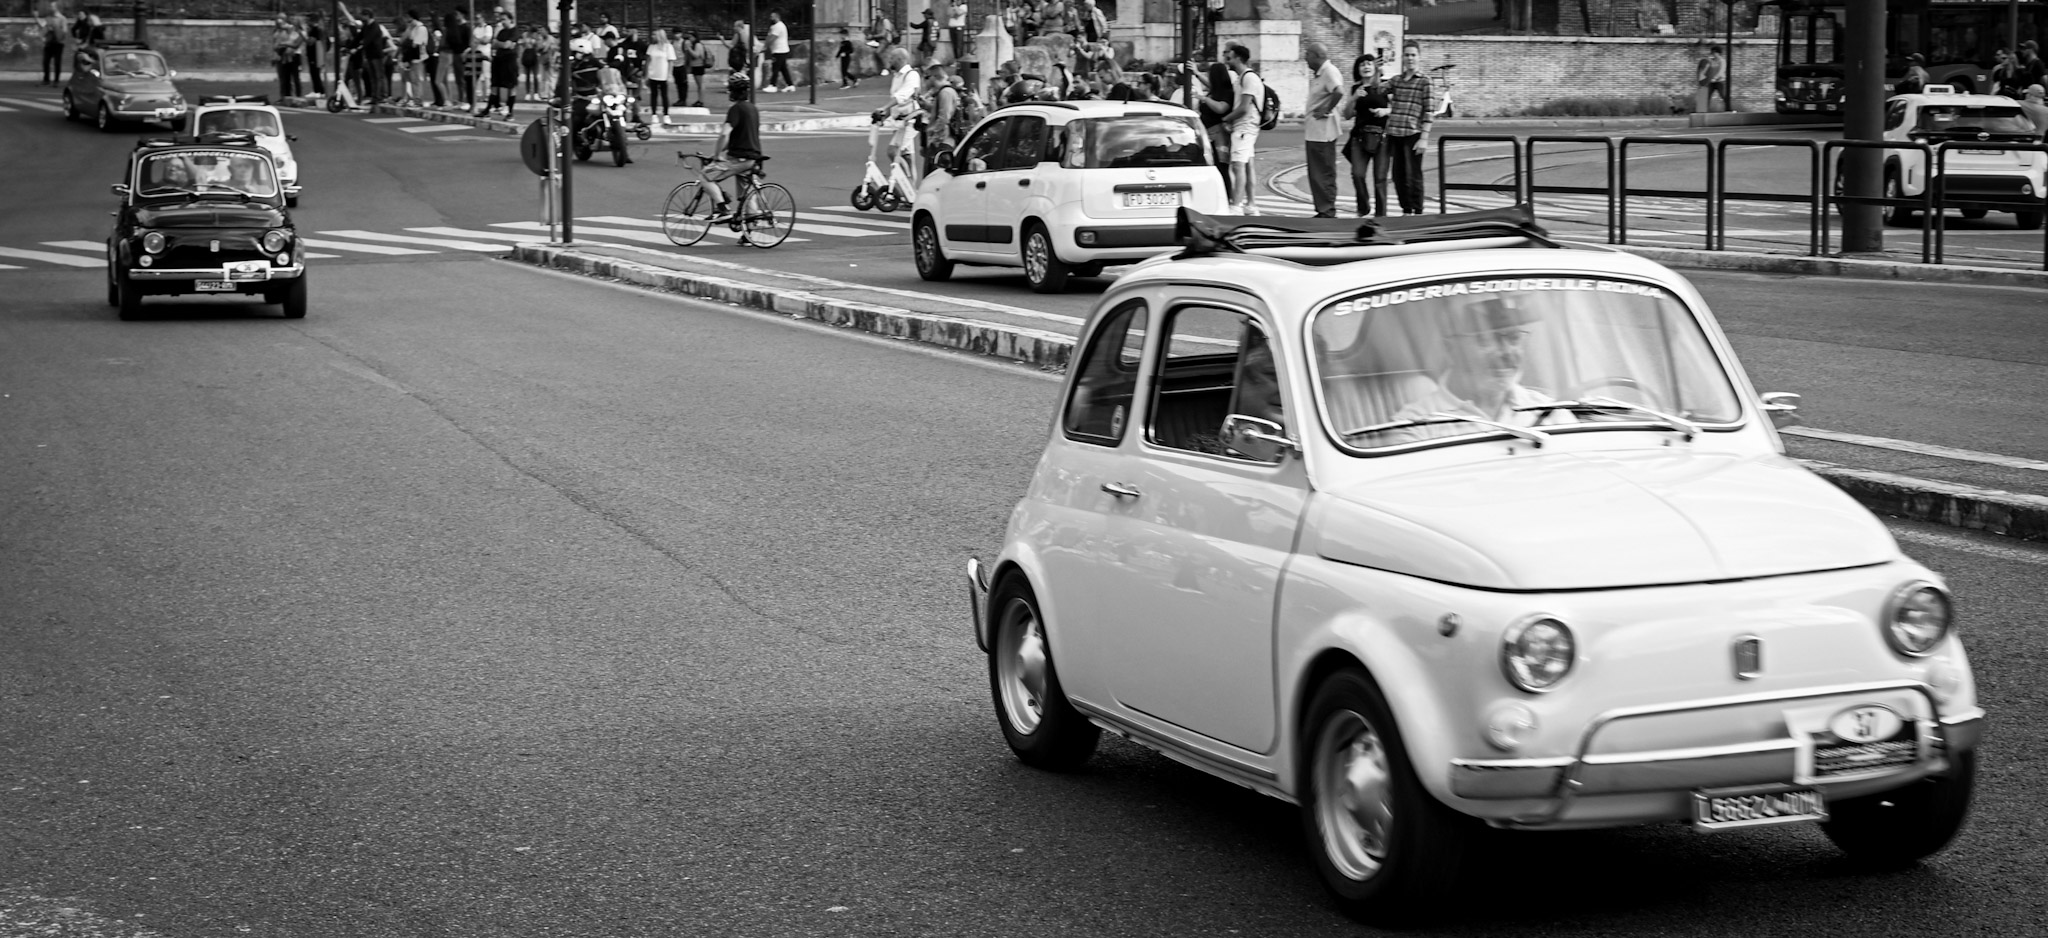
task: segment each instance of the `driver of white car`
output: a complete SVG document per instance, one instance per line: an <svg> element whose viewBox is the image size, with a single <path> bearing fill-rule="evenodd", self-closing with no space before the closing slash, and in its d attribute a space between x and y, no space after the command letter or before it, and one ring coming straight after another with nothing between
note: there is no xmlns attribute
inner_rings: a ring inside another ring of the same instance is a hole
<svg viewBox="0 0 2048 938"><path fill-rule="evenodd" d="M1549 414L1543 411L1518 409L1553 402L1552 396L1520 384L1529 336L1541 319L1495 296L1466 299L1443 320L1442 343L1445 367L1435 378L1436 388L1405 404L1391 420L1423 420L1440 413L1470 415L1480 419L1517 426L1533 426ZM1389 442L1413 441L1465 435L1474 429L1468 425L1440 423L1403 428L1390 433Z"/></svg>

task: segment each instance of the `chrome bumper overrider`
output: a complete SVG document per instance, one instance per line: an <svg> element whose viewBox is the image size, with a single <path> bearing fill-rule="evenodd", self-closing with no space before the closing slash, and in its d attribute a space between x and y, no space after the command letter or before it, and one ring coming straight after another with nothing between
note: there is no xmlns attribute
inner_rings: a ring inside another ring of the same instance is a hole
<svg viewBox="0 0 2048 938"><path fill-rule="evenodd" d="M304 265L296 265L267 268L267 276L260 280L229 278L220 267L190 269L132 267L128 272L128 278L138 280L232 280L237 283L259 284L272 280L297 278L304 274Z"/></svg>
<svg viewBox="0 0 2048 938"><path fill-rule="evenodd" d="M975 639L980 649L985 653L989 651L989 642L986 604L990 587L988 569L976 558L970 557L967 562L967 573Z"/></svg>
<svg viewBox="0 0 2048 938"><path fill-rule="evenodd" d="M1575 756L1515 759L1452 759L1449 784L1453 795L1475 800L1556 799L1548 818L1561 816L1571 799L1577 796L1687 790L1793 780L1801 742L1790 737L1724 745L1650 751L1590 754L1597 733L1616 721L1639 717L1889 691L1911 691L1927 698L1930 713L1938 713L1930 687L1914 680L1828 687L1791 693L1768 693L1689 703L1617 709L1596 716L1581 736ZM1912 768L1923 768L1946 753L1974 750L1984 730L1981 708L1943 716L1922 729L1920 754ZM1540 823L1545 819L1523 819L1523 823Z"/></svg>

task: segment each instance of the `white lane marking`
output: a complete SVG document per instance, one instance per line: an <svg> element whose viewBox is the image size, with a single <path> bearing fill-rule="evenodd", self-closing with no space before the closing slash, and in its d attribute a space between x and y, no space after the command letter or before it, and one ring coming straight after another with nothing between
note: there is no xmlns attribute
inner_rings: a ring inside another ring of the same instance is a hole
<svg viewBox="0 0 2048 938"><path fill-rule="evenodd" d="M665 235L648 232L608 228L593 228L578 224L572 233L579 237L586 235L597 238L610 238L647 244L664 245L672 250L663 253L673 256L677 253L676 246ZM514 223L494 223L492 227L500 227L521 230L546 230L547 225L537 222L518 222ZM740 234L722 225L713 225L707 233L711 236L733 240ZM810 239L791 236L784 243L804 242Z"/></svg>
<svg viewBox="0 0 2048 938"><path fill-rule="evenodd" d="M436 142L479 142L500 143L507 139L506 135L494 136L483 136L471 134L442 136L423 138Z"/></svg>
<svg viewBox="0 0 2048 938"><path fill-rule="evenodd" d="M879 235L885 232L840 227L813 222L804 222L800 210L794 230L815 234L849 237L862 237ZM663 224L658 220L618 216L591 216L577 218L579 222L587 221L595 223L661 229Z"/></svg>
<svg viewBox="0 0 2048 938"><path fill-rule="evenodd" d="M439 252L372 244L363 244L302 236L299 240L303 243L313 247L345 251L359 251L365 253L385 255L419 255L434 254Z"/></svg>
<svg viewBox="0 0 2048 938"><path fill-rule="evenodd" d="M1988 464L2017 469L2048 471L2048 462L1930 444L1808 427L1788 427L1778 429L1781 434L1908 452L1955 460Z"/></svg>
<svg viewBox="0 0 2048 938"><path fill-rule="evenodd" d="M14 98L0 98L1 103L45 111L53 113L60 113L64 110L61 105L31 100Z"/></svg>
<svg viewBox="0 0 2048 938"><path fill-rule="evenodd" d="M410 117L380 117L378 118L363 118L363 122L367 123L378 124L415 123L422 121L422 118Z"/></svg>
<svg viewBox="0 0 2048 938"><path fill-rule="evenodd" d="M308 259L338 259L340 255L329 254L313 252L304 253L304 257Z"/></svg>
<svg viewBox="0 0 2048 938"><path fill-rule="evenodd" d="M327 230L320 233L324 235L370 241L382 241L403 244L413 244L481 252L496 252L509 251L511 245L462 240L426 238L413 236L389 234L359 230Z"/></svg>
<svg viewBox="0 0 2048 938"><path fill-rule="evenodd" d="M583 216L577 218L576 222L587 222L592 223L661 229L664 225L658 220L628 217L624 216Z"/></svg>
<svg viewBox="0 0 2048 938"><path fill-rule="evenodd" d="M17 108L12 107L0 106L0 112L11 113L16 112Z"/></svg>
<svg viewBox="0 0 2048 938"><path fill-rule="evenodd" d="M473 129L469 125L461 124L432 124L421 126L408 126L395 128L403 132L416 134L425 133L438 133L452 131L465 131Z"/></svg>
<svg viewBox="0 0 2048 938"><path fill-rule="evenodd" d="M850 206L831 205L809 208L805 211L833 212L833 221L871 225L880 227L907 230L911 227L909 222L889 214L879 215L855 209Z"/></svg>
<svg viewBox="0 0 2048 938"><path fill-rule="evenodd" d="M15 270L26 269L17 265L0 264L0 270Z"/></svg>
<svg viewBox="0 0 2048 938"><path fill-rule="evenodd" d="M755 278L778 278L802 282L829 289L863 291L945 303L959 308L976 309L1014 317L1043 320L1073 326L1080 326L1085 321L1080 317L1032 310L961 297L849 282L787 271L754 267L691 254L688 261L693 265L711 266ZM619 244L616 249L636 251L657 257L672 260L679 252L654 250ZM524 225L534 225L538 223L516 223Z"/></svg>
<svg viewBox="0 0 2048 938"><path fill-rule="evenodd" d="M50 241L41 243L47 246L71 249L101 254L105 252L107 247L105 243L101 242L78 240L68 241Z"/></svg>
<svg viewBox="0 0 2048 938"><path fill-rule="evenodd" d="M518 242L544 243L550 239L547 235L520 234L448 227L413 227L404 230L419 233L457 238L502 239Z"/></svg>
<svg viewBox="0 0 2048 938"><path fill-rule="evenodd" d="M8 257L38 261L72 267L103 267L106 263L105 258L82 258L73 254L60 254L52 252L0 247L0 257Z"/></svg>
<svg viewBox="0 0 2048 938"><path fill-rule="evenodd" d="M2048 551L1982 541L1974 537L1892 525L1888 525L1897 540L1981 555L1997 559L2048 567ZM1999 537L1986 534L1979 537Z"/></svg>

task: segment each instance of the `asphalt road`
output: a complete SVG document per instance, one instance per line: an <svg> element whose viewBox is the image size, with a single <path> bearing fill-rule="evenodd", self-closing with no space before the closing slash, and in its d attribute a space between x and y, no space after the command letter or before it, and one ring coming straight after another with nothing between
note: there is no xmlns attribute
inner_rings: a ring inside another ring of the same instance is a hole
<svg viewBox="0 0 2048 938"><path fill-rule="evenodd" d="M165 306L154 322L116 322L89 276L10 272L14 300L1 315L0 564L0 936L70 915L83 934L164 936L675 935L1357 935L1323 902L1287 807L1113 741L1083 774L1057 777L1021 767L1002 746L967 623L959 560L992 546L1041 446L1055 384L1037 372L493 262L389 263L317 294L311 317L293 323L229 299ZM1992 721L1977 817L1959 844L1918 871L1877 877L1848 873L1815 829L1703 836L1679 828L1500 837L1448 935L2041 935L2048 802L2039 780L2048 703L2037 686L2048 552L1941 529L1896 526L1911 551L1952 577Z"/></svg>

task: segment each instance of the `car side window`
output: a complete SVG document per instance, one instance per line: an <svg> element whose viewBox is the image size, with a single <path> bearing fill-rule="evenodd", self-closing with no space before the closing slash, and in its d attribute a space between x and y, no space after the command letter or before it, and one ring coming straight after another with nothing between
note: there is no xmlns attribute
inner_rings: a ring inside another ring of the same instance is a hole
<svg viewBox="0 0 2048 938"><path fill-rule="evenodd" d="M960 150L960 157L957 162L956 173L981 172L997 167L996 158L1000 151L1005 133L1010 121L1007 117L987 122L969 138Z"/></svg>
<svg viewBox="0 0 2048 938"><path fill-rule="evenodd" d="M1005 154L999 169L1030 169L1041 161L1045 153L1046 132L1047 128L1045 119L1035 116L1021 116L1010 119L1014 127L1005 150Z"/></svg>
<svg viewBox="0 0 2048 938"><path fill-rule="evenodd" d="M1281 402L1279 376L1272 348L1261 326L1245 312L1191 304L1173 310L1165 333L1166 341L1152 385L1153 397L1146 438L1155 445L1228 458L1247 458L1226 445L1221 429L1228 416L1239 415L1268 420L1285 429L1288 421Z"/></svg>
<svg viewBox="0 0 2048 938"><path fill-rule="evenodd" d="M1113 446L1121 441L1134 399L1144 339L1143 323L1147 307L1143 300L1131 300L1107 314L1074 364L1076 377L1063 413L1063 426L1068 436L1082 441Z"/></svg>
<svg viewBox="0 0 2048 938"><path fill-rule="evenodd" d="M1907 108L1906 102L1892 102L1887 109L1884 126L1884 130L1895 130L1902 126L1904 122Z"/></svg>

